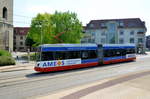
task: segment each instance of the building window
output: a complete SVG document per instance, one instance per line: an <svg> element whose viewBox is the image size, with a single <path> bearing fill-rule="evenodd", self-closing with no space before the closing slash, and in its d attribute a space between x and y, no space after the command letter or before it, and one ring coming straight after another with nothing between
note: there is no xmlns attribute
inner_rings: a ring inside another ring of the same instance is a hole
<svg viewBox="0 0 150 99"><path fill-rule="evenodd" d="M23 30L18 31L23 34L25 31Z"/></svg>
<svg viewBox="0 0 150 99"><path fill-rule="evenodd" d="M104 38L103 39L102 37L101 42L103 45L106 41L106 39Z"/></svg>
<svg viewBox="0 0 150 99"><path fill-rule="evenodd" d="M20 42L20 45L23 45L23 42Z"/></svg>
<svg viewBox="0 0 150 99"><path fill-rule="evenodd" d="M119 26L122 27L124 26L124 24L121 20L121 22L119 22Z"/></svg>
<svg viewBox="0 0 150 99"><path fill-rule="evenodd" d="M16 42L14 42L14 45L16 45Z"/></svg>
<svg viewBox="0 0 150 99"><path fill-rule="evenodd" d="M138 38L138 43L143 43L143 38Z"/></svg>
<svg viewBox="0 0 150 99"><path fill-rule="evenodd" d="M134 31L132 31L131 30L130 35L134 35Z"/></svg>
<svg viewBox="0 0 150 99"><path fill-rule="evenodd" d="M5 6L3 9L3 18L6 19L7 19L7 8Z"/></svg>
<svg viewBox="0 0 150 99"><path fill-rule="evenodd" d="M122 29L120 32L120 35L124 35L124 31Z"/></svg>
<svg viewBox="0 0 150 99"><path fill-rule="evenodd" d="M105 31L103 31L101 35L104 36L106 35Z"/></svg>
<svg viewBox="0 0 150 99"><path fill-rule="evenodd" d="M95 26L92 24L90 24L90 27L93 28Z"/></svg>
<svg viewBox="0 0 150 99"><path fill-rule="evenodd" d="M124 43L124 39L122 38L120 38L119 41L120 44L123 44Z"/></svg>
<svg viewBox="0 0 150 99"><path fill-rule="evenodd" d="M130 43L134 43L134 38L130 38Z"/></svg>
<svg viewBox="0 0 150 99"><path fill-rule="evenodd" d="M16 39L16 36L14 36L14 39Z"/></svg>
<svg viewBox="0 0 150 99"><path fill-rule="evenodd" d="M94 37L95 35L95 33L93 32L91 32L91 36Z"/></svg>
<svg viewBox="0 0 150 99"><path fill-rule="evenodd" d="M25 48L23 47L19 47L20 50L23 50Z"/></svg>
<svg viewBox="0 0 150 99"><path fill-rule="evenodd" d="M107 26L106 25L105 23L101 23L100 25L102 28Z"/></svg>
<svg viewBox="0 0 150 99"><path fill-rule="evenodd" d="M20 39L23 40L23 37L21 35Z"/></svg>

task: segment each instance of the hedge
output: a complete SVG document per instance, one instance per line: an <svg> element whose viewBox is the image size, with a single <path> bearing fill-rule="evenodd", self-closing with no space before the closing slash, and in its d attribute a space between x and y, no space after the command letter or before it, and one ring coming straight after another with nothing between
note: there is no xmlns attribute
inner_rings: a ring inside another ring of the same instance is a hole
<svg viewBox="0 0 150 99"><path fill-rule="evenodd" d="M8 51L2 50L0 50L0 56L10 56L11 58L11 55Z"/></svg>
<svg viewBox="0 0 150 99"><path fill-rule="evenodd" d="M15 65L15 60L14 60L9 52L4 50L0 50L0 66L11 65Z"/></svg>
<svg viewBox="0 0 150 99"><path fill-rule="evenodd" d="M11 65L15 65L15 61L12 57L6 56L0 56L0 66Z"/></svg>

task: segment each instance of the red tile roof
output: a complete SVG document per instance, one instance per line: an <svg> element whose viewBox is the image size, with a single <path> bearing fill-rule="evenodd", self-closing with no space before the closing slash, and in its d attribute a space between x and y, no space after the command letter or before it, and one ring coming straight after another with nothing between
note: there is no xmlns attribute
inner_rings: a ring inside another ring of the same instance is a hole
<svg viewBox="0 0 150 99"><path fill-rule="evenodd" d="M27 35L27 33L28 33L30 28L28 27L14 27L14 34L19 35Z"/></svg>

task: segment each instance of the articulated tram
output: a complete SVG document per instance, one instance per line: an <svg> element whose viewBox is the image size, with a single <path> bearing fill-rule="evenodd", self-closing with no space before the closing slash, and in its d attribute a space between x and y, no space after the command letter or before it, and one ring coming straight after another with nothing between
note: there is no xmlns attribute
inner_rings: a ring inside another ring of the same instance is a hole
<svg viewBox="0 0 150 99"><path fill-rule="evenodd" d="M42 72L47 72L64 70L80 68L94 66L99 66L102 64L108 64L126 61L132 61L136 59L135 49L135 45L129 44L103 44L105 45L99 44L45 44L40 46L39 46L37 54L36 53L37 58L37 62L35 67L35 71Z"/></svg>

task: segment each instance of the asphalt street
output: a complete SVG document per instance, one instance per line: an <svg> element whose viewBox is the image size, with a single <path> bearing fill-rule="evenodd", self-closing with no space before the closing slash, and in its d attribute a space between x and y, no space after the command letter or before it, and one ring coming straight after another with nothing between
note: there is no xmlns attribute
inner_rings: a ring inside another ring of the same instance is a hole
<svg viewBox="0 0 150 99"><path fill-rule="evenodd" d="M136 61L132 62L128 62L115 64L101 66L97 67L85 68L73 70L56 72L48 73L38 73L31 69L24 69L17 71L10 71L0 72L0 98L3 99L14 99L31 98L35 98L39 96L42 96L50 94L54 92L77 86L82 85L96 81L121 75L129 73L134 72L145 70L150 70L150 57L148 56L141 56L143 57L138 57Z"/></svg>

